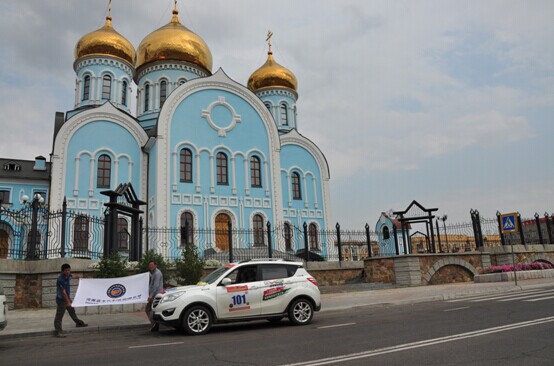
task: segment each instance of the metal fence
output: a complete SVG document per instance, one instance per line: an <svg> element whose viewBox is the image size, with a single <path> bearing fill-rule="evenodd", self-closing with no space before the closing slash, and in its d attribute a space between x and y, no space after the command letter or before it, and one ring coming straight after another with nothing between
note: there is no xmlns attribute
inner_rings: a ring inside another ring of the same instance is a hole
<svg viewBox="0 0 554 366"><path fill-rule="evenodd" d="M141 227L139 231L141 251L151 250L168 260L180 259L185 245L192 244L196 248L200 257L206 260L216 260L222 263L255 258L283 258L291 260L328 261L353 261L373 257L398 255L400 246L407 245L402 252L411 253L450 253L476 251L481 248L515 244L525 245L554 243L554 223L552 215L545 213L542 217L536 214L531 218L523 218L517 214L519 233L503 235L500 226L500 213L494 218L481 218L477 210L470 210L470 222L446 224L446 218L435 220L432 234L417 231L404 237L396 232L388 239L369 229L369 224L360 230L345 230L337 223L334 229L323 230L305 224L299 227L288 223L273 226L269 223L258 229L238 229L230 226L206 229L187 227L173 228ZM0 258L21 259L43 259L65 257L99 259L104 256L107 238L106 232L107 222L106 217L97 217L69 211L64 203L62 210L50 212L34 202L20 210L0 209ZM116 249L124 255L129 251L128 230L118 228Z"/></svg>

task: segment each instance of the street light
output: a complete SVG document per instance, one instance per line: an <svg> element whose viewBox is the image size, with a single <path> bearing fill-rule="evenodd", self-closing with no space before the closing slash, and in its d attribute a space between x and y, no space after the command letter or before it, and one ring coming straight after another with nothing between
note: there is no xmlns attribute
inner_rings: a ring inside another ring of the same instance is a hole
<svg viewBox="0 0 554 366"><path fill-rule="evenodd" d="M445 239L446 243L447 253L449 250L448 237L446 229L446 225L445 223L448 217L447 214L445 214L441 217L438 217L438 221L439 220L443 222L443 226L445 235Z"/></svg>

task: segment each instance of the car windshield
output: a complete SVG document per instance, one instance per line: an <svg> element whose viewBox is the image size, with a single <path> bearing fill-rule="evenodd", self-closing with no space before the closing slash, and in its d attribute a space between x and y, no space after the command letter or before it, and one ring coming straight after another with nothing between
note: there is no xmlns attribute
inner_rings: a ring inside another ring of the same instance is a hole
<svg viewBox="0 0 554 366"><path fill-rule="evenodd" d="M218 268L200 280L201 283L204 283L211 284L217 280L221 275L232 267L227 266L223 266Z"/></svg>

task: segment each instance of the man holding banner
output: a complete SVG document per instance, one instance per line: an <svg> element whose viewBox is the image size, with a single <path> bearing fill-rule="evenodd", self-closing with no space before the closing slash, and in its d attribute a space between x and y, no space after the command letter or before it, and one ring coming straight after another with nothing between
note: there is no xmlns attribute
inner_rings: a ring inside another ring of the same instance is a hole
<svg viewBox="0 0 554 366"><path fill-rule="evenodd" d="M158 293L163 291L163 275L157 267L157 263L153 261L149 263L148 268L150 272L149 289L149 294L148 300L145 311L150 321L151 327L151 332L155 332L159 330L159 324L154 321L153 319L152 304L155 297Z"/></svg>
<svg viewBox="0 0 554 366"><path fill-rule="evenodd" d="M77 317L70 298L70 280L73 278L80 278L71 274L71 269L70 265L66 263L61 266L61 273L58 277L56 283L56 298L57 308L54 323L56 337L62 338L65 337L62 328L62 322L66 309L72 319L76 324L77 327L87 327L88 325Z"/></svg>

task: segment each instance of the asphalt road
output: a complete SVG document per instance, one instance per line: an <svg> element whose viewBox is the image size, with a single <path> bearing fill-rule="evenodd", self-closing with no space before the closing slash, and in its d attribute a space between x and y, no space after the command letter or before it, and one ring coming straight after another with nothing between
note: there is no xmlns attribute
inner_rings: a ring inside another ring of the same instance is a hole
<svg viewBox="0 0 554 366"><path fill-rule="evenodd" d="M43 337L4 339L0 343L0 365L256 365L369 365L554 365L554 288L491 296L483 296L449 301L377 308L357 308L349 311L317 313L311 326L294 327L285 320L278 324L262 321L214 327L206 336L192 337L165 327L158 333L136 330L75 334L63 339Z"/></svg>

